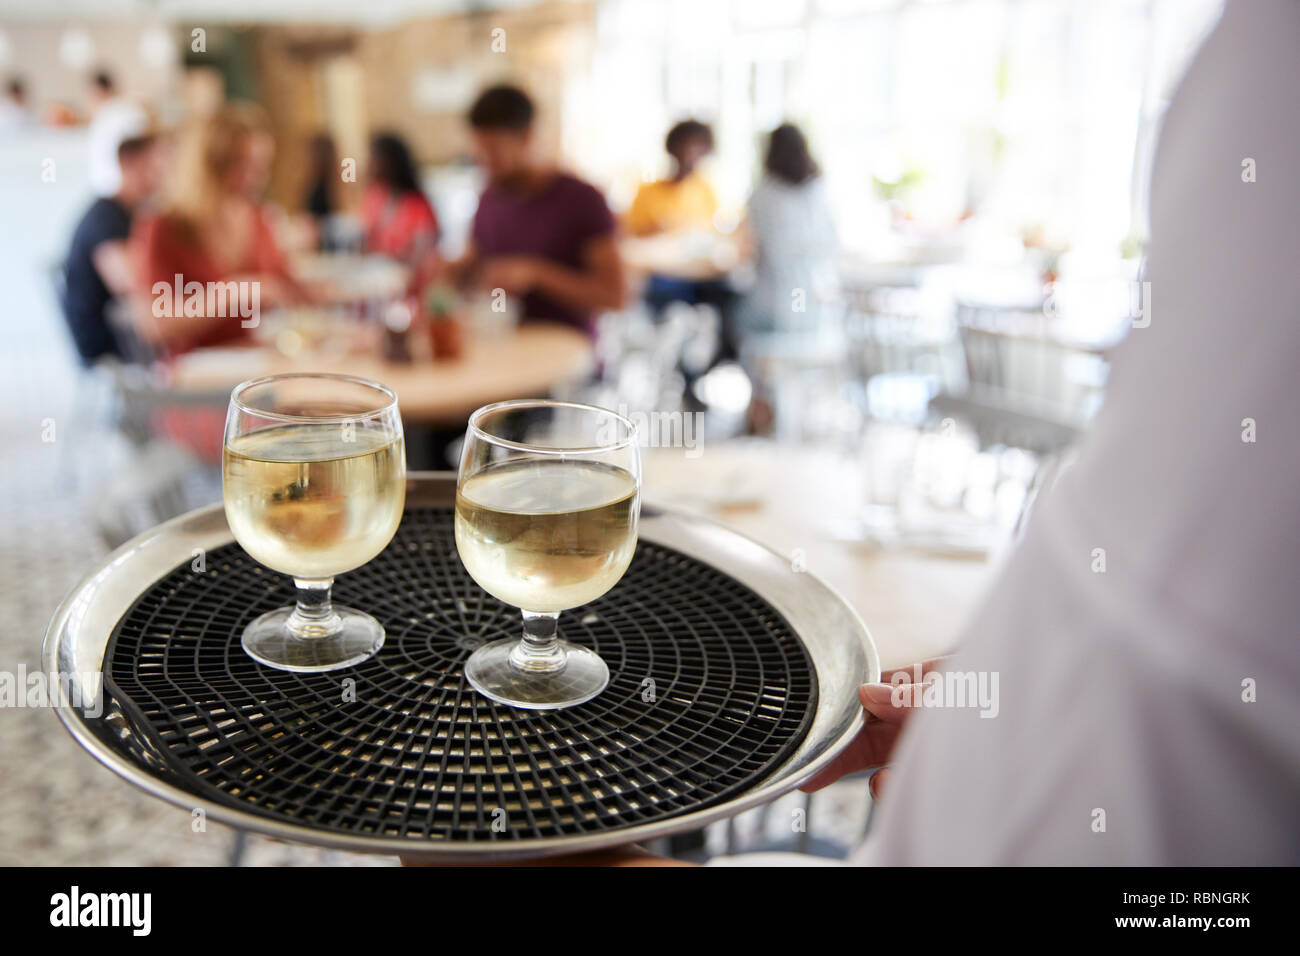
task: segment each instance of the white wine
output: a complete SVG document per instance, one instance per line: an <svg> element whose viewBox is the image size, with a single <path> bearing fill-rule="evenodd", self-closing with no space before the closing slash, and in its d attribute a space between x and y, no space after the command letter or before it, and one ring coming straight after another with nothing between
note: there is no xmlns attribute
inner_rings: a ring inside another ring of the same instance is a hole
<svg viewBox="0 0 1300 956"><path fill-rule="evenodd" d="M238 541L254 559L271 569L303 579L324 579L354 569L372 559L389 543L400 521L405 503L405 466L403 441L385 429L351 428L338 424L313 423L260 429L232 438L223 450L223 494L227 518Z"/></svg>
<svg viewBox="0 0 1300 956"><path fill-rule="evenodd" d="M595 462L532 459L493 465L463 481L456 494L455 535L459 554L472 578L489 593L508 604L528 611L554 613L592 601L610 589L626 571L635 549L639 505L636 478L624 469Z"/></svg>

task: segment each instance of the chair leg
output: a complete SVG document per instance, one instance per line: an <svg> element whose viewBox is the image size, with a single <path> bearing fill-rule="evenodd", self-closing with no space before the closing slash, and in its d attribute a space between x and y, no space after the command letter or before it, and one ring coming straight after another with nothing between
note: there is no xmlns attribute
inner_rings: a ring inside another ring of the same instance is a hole
<svg viewBox="0 0 1300 956"><path fill-rule="evenodd" d="M237 828L234 832L234 837L229 851L227 865L231 867L239 867L243 865L243 861L246 854L248 838L246 831Z"/></svg>
<svg viewBox="0 0 1300 956"><path fill-rule="evenodd" d="M78 457L73 448L76 439L81 435L93 433L94 429L85 428L84 423L96 413L98 382L90 372L82 370L78 373L74 389L73 400L69 415L69 424L56 439L62 444L58 451L58 482L61 489L70 494L76 492L80 485L80 475L78 471Z"/></svg>
<svg viewBox="0 0 1300 956"><path fill-rule="evenodd" d="M797 834L795 838L795 851L804 854L808 852L810 841L810 833L812 821L812 806L813 794L802 794L803 813L803 827Z"/></svg>

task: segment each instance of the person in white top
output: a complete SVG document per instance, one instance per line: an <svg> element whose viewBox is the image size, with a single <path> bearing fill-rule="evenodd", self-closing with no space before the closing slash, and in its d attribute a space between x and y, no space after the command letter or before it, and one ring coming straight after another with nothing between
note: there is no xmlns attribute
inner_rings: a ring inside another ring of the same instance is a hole
<svg viewBox="0 0 1300 956"><path fill-rule="evenodd" d="M747 204L745 228L754 250L754 282L740 306L741 334L796 332L816 332L824 316L822 304L833 297L836 274L832 258L837 246L836 232L821 175L801 131L792 124L781 124L770 135L764 161L764 171Z"/></svg>
<svg viewBox="0 0 1300 956"><path fill-rule="evenodd" d="M120 169L118 164L117 147L121 142L143 134L149 128L149 116L141 105L117 94L113 79L107 72L99 71L90 80L91 99L94 104L89 129L89 176L91 187L97 196L108 197L115 195L121 187Z"/></svg>
<svg viewBox="0 0 1300 956"><path fill-rule="evenodd" d="M1042 502L1021 543L945 670L999 673L996 717L971 707L895 709L879 689L868 708L893 722L909 712L871 834L853 862L868 864L1295 864L1300 862L1300 497L1300 287L1292 279L1300 235L1300 56L1300 4L1293 0L1232 1L1185 77L1165 119L1152 180L1148 327L1134 327L1116 357L1105 405L1076 460ZM884 756L865 743L842 760L837 772L874 765ZM877 741L890 736L889 724L870 719L867 730Z"/></svg>

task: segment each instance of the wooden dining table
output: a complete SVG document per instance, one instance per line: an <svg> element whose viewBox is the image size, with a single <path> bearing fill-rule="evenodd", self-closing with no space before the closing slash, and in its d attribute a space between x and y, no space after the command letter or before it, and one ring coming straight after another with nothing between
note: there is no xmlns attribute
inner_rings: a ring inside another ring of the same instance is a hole
<svg viewBox="0 0 1300 956"><path fill-rule="evenodd" d="M170 387L179 391L215 393L227 391L244 380L270 375L311 372L353 375L386 384L396 392L404 420L427 425L461 424L471 411L487 403L511 399L546 396L559 386L586 378L596 365L591 339L573 328L552 323L528 322L494 338L466 335L459 358L438 360L416 358L406 363L386 359L374 350L342 354L311 351L288 355L268 344L242 348L200 349L172 361Z"/></svg>
<svg viewBox="0 0 1300 956"><path fill-rule="evenodd" d="M716 445L702 444L691 450L663 447L648 449L644 457L643 496L648 505L660 505L711 519L763 543L791 560L791 574L810 572L831 585L856 609L871 632L884 668L898 667L948 654L955 648L962 630L995 577L999 564L996 556L957 555L903 547L882 547L844 534L853 519L847 504L854 497L850 486L862 480L858 464L833 450L786 446L767 440L748 439Z"/></svg>

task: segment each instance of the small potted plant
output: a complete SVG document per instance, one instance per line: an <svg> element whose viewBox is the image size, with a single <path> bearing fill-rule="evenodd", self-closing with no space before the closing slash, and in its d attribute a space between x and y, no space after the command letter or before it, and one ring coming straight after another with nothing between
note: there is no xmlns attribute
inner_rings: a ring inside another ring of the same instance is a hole
<svg viewBox="0 0 1300 956"><path fill-rule="evenodd" d="M462 324L457 314L460 298L452 287L442 283L436 283L427 288L424 299L425 310L428 317L433 358L437 360L451 360L459 357L463 350L463 337Z"/></svg>

